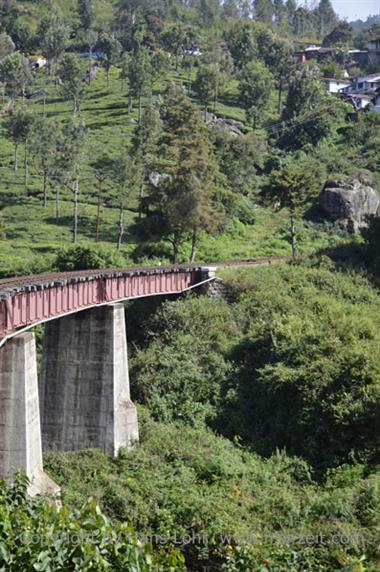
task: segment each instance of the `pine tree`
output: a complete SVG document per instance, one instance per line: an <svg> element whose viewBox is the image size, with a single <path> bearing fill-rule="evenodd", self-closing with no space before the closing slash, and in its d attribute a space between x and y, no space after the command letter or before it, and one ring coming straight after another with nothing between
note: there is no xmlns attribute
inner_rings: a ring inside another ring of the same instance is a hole
<svg viewBox="0 0 380 572"><path fill-rule="evenodd" d="M287 10L284 3L284 0L274 0L273 2L274 16L275 22L278 27L282 27L285 25L287 17Z"/></svg>
<svg viewBox="0 0 380 572"><path fill-rule="evenodd" d="M254 0L254 14L256 20L267 24L271 24L273 17L273 9L272 0Z"/></svg>
<svg viewBox="0 0 380 572"><path fill-rule="evenodd" d="M204 131L204 127L194 107L183 91L173 86L166 95L162 114L163 132L159 142L158 160L154 171L159 174L155 183L150 185L147 196L142 201L143 218L136 227L141 240L168 240L172 246L172 262L177 264L181 246L187 241L191 240L191 252L190 259L195 260L196 247L200 232L214 233L223 219L223 209L217 201L218 181L219 173L216 161Z"/></svg>
<svg viewBox="0 0 380 572"><path fill-rule="evenodd" d="M287 0L286 3L286 9L288 26L290 30L294 32L295 30L295 20L296 16L297 4L296 0Z"/></svg>
<svg viewBox="0 0 380 572"><path fill-rule="evenodd" d="M318 18L318 32L320 37L322 38L334 29L338 21L337 15L336 15L330 0L320 0L319 6L317 10Z"/></svg>
<svg viewBox="0 0 380 572"><path fill-rule="evenodd" d="M93 27L95 20L95 12L92 0L78 0L78 11L81 23L82 28L87 31Z"/></svg>
<svg viewBox="0 0 380 572"><path fill-rule="evenodd" d="M316 145L331 132L333 116L336 112L337 101L330 97L320 80L320 74L318 70L305 66L295 72L290 79L286 103L282 116L284 123L279 143L283 147L289 150L301 149L307 145Z"/></svg>
<svg viewBox="0 0 380 572"><path fill-rule="evenodd" d="M154 160L157 149L157 141L161 131L161 121L159 113L154 107L150 105L145 108L142 114L141 120L135 129L132 138L132 146L131 151L140 174L140 178L139 182L140 186L140 209L143 200L145 188L149 178L149 174L153 171Z"/></svg>

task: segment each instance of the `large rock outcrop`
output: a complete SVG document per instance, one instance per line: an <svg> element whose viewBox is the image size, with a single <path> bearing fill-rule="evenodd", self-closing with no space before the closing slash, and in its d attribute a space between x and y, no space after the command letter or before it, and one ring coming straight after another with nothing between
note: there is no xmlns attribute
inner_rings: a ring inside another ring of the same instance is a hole
<svg viewBox="0 0 380 572"><path fill-rule="evenodd" d="M373 187L373 180L372 175L363 173L347 178L328 180L319 197L319 203L322 209L328 216L331 220L338 221L351 232L355 231L367 225L367 216L376 215L379 209L380 203L380 196Z"/></svg>
<svg viewBox="0 0 380 572"><path fill-rule="evenodd" d="M244 135L245 130L244 123L239 121L227 118L222 118L213 113L209 112L208 111L207 116L206 124L214 130L219 132L226 133L230 136L235 138ZM202 117L204 120L204 113L202 113Z"/></svg>

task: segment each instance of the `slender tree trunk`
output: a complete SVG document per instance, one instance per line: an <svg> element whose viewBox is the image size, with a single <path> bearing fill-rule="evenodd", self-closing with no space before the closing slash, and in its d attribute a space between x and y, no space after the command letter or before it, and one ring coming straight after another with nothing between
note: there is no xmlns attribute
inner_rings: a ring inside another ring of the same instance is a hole
<svg viewBox="0 0 380 572"><path fill-rule="evenodd" d="M18 143L16 143L14 149L14 171L17 171L18 167Z"/></svg>
<svg viewBox="0 0 380 572"><path fill-rule="evenodd" d="M97 210L96 229L96 235L95 239L97 243L99 241L100 227L101 208L101 197L100 193L98 197Z"/></svg>
<svg viewBox="0 0 380 572"><path fill-rule="evenodd" d="M123 239L124 233L124 209L123 205L120 205L119 224L119 230L117 244L117 250L120 251Z"/></svg>
<svg viewBox="0 0 380 572"><path fill-rule="evenodd" d="M281 115L282 111L282 94L283 88L282 81L280 81L279 86L278 103L278 114Z"/></svg>
<svg viewBox="0 0 380 572"><path fill-rule="evenodd" d="M138 122L139 126L141 124L142 108L142 99L141 94L139 94L138 107Z"/></svg>
<svg viewBox="0 0 380 572"><path fill-rule="evenodd" d="M58 222L60 215L60 193L59 186L57 183L56 187L55 200L55 214L56 222Z"/></svg>
<svg viewBox="0 0 380 572"><path fill-rule="evenodd" d="M47 205L47 172L48 171L44 170L43 175L43 205L45 209Z"/></svg>
<svg viewBox="0 0 380 572"><path fill-rule="evenodd" d="M25 193L27 192L28 182L28 143L29 142L25 141L24 148L24 189Z"/></svg>
<svg viewBox="0 0 380 572"><path fill-rule="evenodd" d="M78 109L78 104L77 99L75 96L73 99L73 116L75 117L77 113Z"/></svg>
<svg viewBox="0 0 380 572"><path fill-rule="evenodd" d="M298 252L297 245L296 223L294 214L291 214L290 220L291 228L291 234L292 252L292 256L293 262L296 262Z"/></svg>
<svg viewBox="0 0 380 572"><path fill-rule="evenodd" d="M107 68L106 74L107 80L107 88L111 87L110 86L110 68Z"/></svg>
<svg viewBox="0 0 380 572"><path fill-rule="evenodd" d="M46 115L46 96L44 93L43 102L43 116L45 119Z"/></svg>
<svg viewBox="0 0 380 572"><path fill-rule="evenodd" d="M142 217L142 201L144 194L144 179L142 175L142 179L140 187L139 198L139 209L138 218L141 219Z"/></svg>
<svg viewBox="0 0 380 572"><path fill-rule="evenodd" d="M214 114L216 111L216 109L218 101L218 88L216 88L214 95L213 110Z"/></svg>
<svg viewBox="0 0 380 572"><path fill-rule="evenodd" d="M91 84L91 80L92 66L92 49L90 46L89 51L89 76L88 81L89 85Z"/></svg>
<svg viewBox="0 0 380 572"><path fill-rule="evenodd" d="M179 245L179 241L178 236L175 236L172 242L173 248L173 253L172 262L173 264L177 264L178 263Z"/></svg>
<svg viewBox="0 0 380 572"><path fill-rule="evenodd" d="M77 243L78 233L78 196L79 184L78 177L76 177L73 183L73 197L74 201L73 216L73 227L72 231L73 237L73 243L75 244Z"/></svg>
<svg viewBox="0 0 380 572"><path fill-rule="evenodd" d="M196 229L193 229L191 245L191 254L190 261L191 263L195 261L196 252L196 248L197 236Z"/></svg>
<svg viewBox="0 0 380 572"><path fill-rule="evenodd" d="M128 113L129 115L132 111L133 107L133 102L132 95L130 92L128 95Z"/></svg>

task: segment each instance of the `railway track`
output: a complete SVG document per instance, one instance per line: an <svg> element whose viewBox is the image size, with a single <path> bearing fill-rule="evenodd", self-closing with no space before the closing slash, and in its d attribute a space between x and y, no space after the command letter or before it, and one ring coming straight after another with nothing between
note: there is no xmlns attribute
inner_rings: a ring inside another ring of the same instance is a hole
<svg viewBox="0 0 380 572"><path fill-rule="evenodd" d="M42 284L47 285L59 284L73 282L78 282L95 279L119 276L130 274L132 275L169 272L193 269L200 269L203 267L210 267L220 269L224 269L238 267L268 265L273 263L290 261L290 257L282 256L272 256L253 259L235 260L202 264L188 264L153 266L118 268L76 271L24 276L0 279L0 295L3 291L8 293L13 290L19 291L25 289L32 289Z"/></svg>

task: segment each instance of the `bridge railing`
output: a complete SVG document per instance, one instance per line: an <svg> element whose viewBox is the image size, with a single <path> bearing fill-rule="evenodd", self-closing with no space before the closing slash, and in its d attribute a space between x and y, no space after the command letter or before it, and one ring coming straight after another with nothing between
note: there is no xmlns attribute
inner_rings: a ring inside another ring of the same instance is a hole
<svg viewBox="0 0 380 572"><path fill-rule="evenodd" d="M60 279L63 275L51 275L51 279L38 281L38 277L32 277L29 284L23 279L18 285L16 280L12 281L12 287L4 288L7 283L0 284L0 346L8 336L25 328L89 308L136 298L160 295L178 294L201 283L204 277L202 267L183 269L158 269L154 271L145 272L133 271L96 277L79 273L70 278Z"/></svg>

